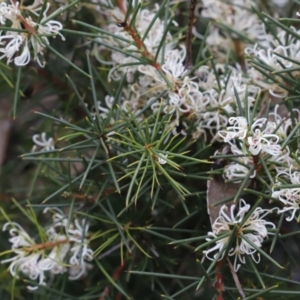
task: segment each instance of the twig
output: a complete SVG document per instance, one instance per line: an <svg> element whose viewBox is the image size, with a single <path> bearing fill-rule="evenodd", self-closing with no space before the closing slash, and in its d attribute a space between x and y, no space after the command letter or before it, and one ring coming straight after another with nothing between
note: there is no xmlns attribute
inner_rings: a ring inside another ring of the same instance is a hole
<svg viewBox="0 0 300 300"><path fill-rule="evenodd" d="M186 49L187 51L185 63L185 68L187 69L191 67L192 65L192 41L191 43L192 37L192 28L194 24L195 18L195 9L197 0L190 0L189 10L188 25L187 33L186 38Z"/></svg>
<svg viewBox="0 0 300 300"><path fill-rule="evenodd" d="M215 287L217 291L218 295L217 294L216 300L223 300L223 275L221 271L222 263L223 265L223 260L221 260L217 262L216 267L216 278Z"/></svg>
<svg viewBox="0 0 300 300"><path fill-rule="evenodd" d="M234 45L238 60L239 65L240 63L241 68L245 73L246 71L246 64L244 52L244 48L240 40L236 38L233 38L233 41Z"/></svg>
<svg viewBox="0 0 300 300"><path fill-rule="evenodd" d="M243 291L238 277L235 271L234 270L233 266L230 260L229 259L228 257L227 260L229 267L230 270L234 281L238 291L243 299L246 297Z"/></svg>
<svg viewBox="0 0 300 300"><path fill-rule="evenodd" d="M138 32L127 22L129 21L123 21L117 18L116 17L117 22L117 26L121 27L131 36L140 52L144 58L146 58L152 66L159 70L161 69L161 65L156 61L152 54L148 51L146 46L143 41L140 37Z"/></svg>
<svg viewBox="0 0 300 300"><path fill-rule="evenodd" d="M125 265L126 265L126 261L124 261L123 264L119 265L119 266L115 271L112 276L112 278L115 282L117 280L124 269ZM107 285L104 289L104 290L100 296L101 297L97 300L105 300L105 299L107 295L108 297L110 289ZM116 299L121 299L122 295L123 294L117 294Z"/></svg>

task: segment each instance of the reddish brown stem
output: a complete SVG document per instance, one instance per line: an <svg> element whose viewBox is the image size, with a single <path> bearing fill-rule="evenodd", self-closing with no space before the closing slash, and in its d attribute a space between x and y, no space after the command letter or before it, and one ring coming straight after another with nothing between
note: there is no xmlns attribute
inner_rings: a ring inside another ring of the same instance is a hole
<svg viewBox="0 0 300 300"><path fill-rule="evenodd" d="M238 57L238 61L243 71L246 72L246 65L244 53L244 48L239 39L233 38L233 42L235 47L235 51L236 51Z"/></svg>
<svg viewBox="0 0 300 300"><path fill-rule="evenodd" d="M156 61L152 54L148 51L146 46L141 38L140 38L138 33L132 28L128 22L129 21L122 21L118 19L117 20L117 24L119 27L123 27L126 32L131 36L135 43L137 47L140 51L143 57L149 60L150 64L157 69L161 69L161 65Z"/></svg>
<svg viewBox="0 0 300 300"><path fill-rule="evenodd" d="M223 300L223 275L221 271L222 263L223 265L223 260L221 260L217 262L216 267L216 278L215 287L217 291L218 294L217 295L216 300Z"/></svg>
<svg viewBox="0 0 300 300"><path fill-rule="evenodd" d="M47 249L49 248L53 248L59 245L64 244L69 242L68 238L63 240L61 240L50 242L40 244L32 245L34 246L24 248L25 250L29 252L37 250Z"/></svg>
<svg viewBox="0 0 300 300"><path fill-rule="evenodd" d="M115 282L118 279L126 264L126 261L124 261L115 271L112 276L112 278ZM108 296L109 292L109 287L105 287L104 291L103 292L98 300L105 300L105 297ZM121 299L122 298L122 294L117 294L116 299L117 300Z"/></svg>

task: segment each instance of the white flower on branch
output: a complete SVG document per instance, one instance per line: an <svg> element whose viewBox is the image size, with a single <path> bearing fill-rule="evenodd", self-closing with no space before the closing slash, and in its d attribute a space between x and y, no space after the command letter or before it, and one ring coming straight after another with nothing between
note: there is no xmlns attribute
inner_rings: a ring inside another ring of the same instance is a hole
<svg viewBox="0 0 300 300"><path fill-rule="evenodd" d="M234 139L237 138L243 141L246 137L248 129L248 123L245 117L232 117L228 119L228 123L233 126L228 126L226 131L219 131L219 135L224 139L224 142L229 142Z"/></svg>
<svg viewBox="0 0 300 300"><path fill-rule="evenodd" d="M11 22L10 27L12 30L8 30L0 31L0 53L2 53L0 59L7 58L7 64L13 62L18 66L23 66L28 64L31 59L30 47L33 51L33 59L36 60L42 68L45 64L41 59L44 49L49 43L48 37L53 36L60 35L64 41L64 37L60 33L63 27L60 22L53 20L47 20L47 13L51 4L47 3L41 19L39 23L35 22L30 16L26 18L26 12L31 12L38 20L39 16L39 13L42 7L42 1L36 0L32 5L28 6L19 5L19 2L11 1L11 4L1 3L0 10L0 23L5 24L7 19Z"/></svg>
<svg viewBox="0 0 300 300"><path fill-rule="evenodd" d="M39 285L46 285L47 274L53 277L58 274L62 274L68 271L70 275L69 280L75 280L81 278L92 266L89 262L93 260L93 251L89 246L88 231L89 227L87 222L84 220L79 221L77 218L70 220L59 208L45 208L44 213L51 211L53 222L45 231L46 240L39 244L35 242L25 230L18 224L14 222L9 222L3 225L3 232L10 226L9 233L11 237L9 240L12 245L11 248L16 255L11 258L1 261L1 263L10 263L9 270L12 276L18 278L18 274L21 273L32 280L38 280ZM29 287L27 288L33 290L38 288L38 285Z"/></svg>
<svg viewBox="0 0 300 300"><path fill-rule="evenodd" d="M273 191L272 193L272 197L276 198L281 202L282 202L284 206L282 209L278 209L278 213L283 213L288 211L292 213L285 219L288 221L292 221L295 217L296 213L299 211L300 207L300 188L284 188L277 191Z"/></svg>
<svg viewBox="0 0 300 300"><path fill-rule="evenodd" d="M219 259L223 259L227 247L231 247L228 253L229 256L234 256L234 268L236 272L239 268L241 263L245 264L245 255L250 255L257 264L260 260L259 254L255 255L256 251L256 248L260 248L264 239L268 236L267 226L274 229L276 225L263 219L270 211L257 207L248 217L247 214L250 209L250 205L246 203L243 199L240 199L238 209L235 213L236 205L231 205L230 210L225 204L221 207L219 215L212 226L212 231L207 234L211 237L206 239L208 241L212 241L220 236L225 234L225 237L217 240L215 246L203 252L209 260L214 260L221 252ZM218 251L213 257L210 257L210 253ZM251 245L247 240L251 241L255 246ZM231 234L236 234L232 240ZM232 245L228 245L231 239L232 241Z"/></svg>
<svg viewBox="0 0 300 300"><path fill-rule="evenodd" d="M260 152L269 154L273 156L279 156L281 153L281 147L278 143L280 139L278 135L274 134L268 133L267 123L267 119L263 118L259 118L261 119L258 119L252 124L251 129L251 136L249 136L247 140L249 147L249 151L254 155L258 155ZM264 127L266 127L262 130L260 129Z"/></svg>
<svg viewBox="0 0 300 300"><path fill-rule="evenodd" d="M9 222L4 224L2 230L6 231L9 226L12 226L8 233L12 236L9 240L12 244L11 248L16 255L11 258L1 261L1 264L6 263L10 263L9 270L12 276L18 278L18 273L21 272L33 281L39 279L39 285L45 285L44 278L45 280L44 271L38 267L38 262L41 256L41 252L38 251L36 252L31 251L36 244L32 238L28 234L20 225L14 222ZM35 290L37 287L28 286L28 289Z"/></svg>

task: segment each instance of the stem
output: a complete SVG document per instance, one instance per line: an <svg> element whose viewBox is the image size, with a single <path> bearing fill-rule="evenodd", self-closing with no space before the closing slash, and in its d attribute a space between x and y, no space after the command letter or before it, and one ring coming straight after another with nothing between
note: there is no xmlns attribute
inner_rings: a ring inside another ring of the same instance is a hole
<svg viewBox="0 0 300 300"><path fill-rule="evenodd" d="M63 239L65 240L53 241L49 242L40 244L36 244L30 247L26 247L25 250L29 252L36 250L41 250L51 248L53 248L59 245L64 244L69 242L69 240L67 239Z"/></svg>
<svg viewBox="0 0 300 300"><path fill-rule="evenodd" d="M155 69L159 70L161 69L161 65L156 61L154 57L148 50L142 39L139 36L138 32L137 32L129 25L128 21L121 21L120 19L116 19L117 21L117 26L122 27L123 27L126 32L128 32L134 41L137 47L140 51L143 57L146 58Z"/></svg>
<svg viewBox="0 0 300 300"><path fill-rule="evenodd" d="M191 43L192 37L192 28L195 21L195 9L197 0L190 0L189 10L188 25L187 33L186 38L186 49L187 51L185 63L185 68L188 69L192 66L192 41Z"/></svg>

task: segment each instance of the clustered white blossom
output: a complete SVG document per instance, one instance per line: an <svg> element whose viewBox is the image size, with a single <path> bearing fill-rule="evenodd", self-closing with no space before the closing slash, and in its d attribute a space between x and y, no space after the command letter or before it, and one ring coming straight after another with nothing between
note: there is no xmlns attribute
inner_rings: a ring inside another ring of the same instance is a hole
<svg viewBox="0 0 300 300"><path fill-rule="evenodd" d="M253 157L259 155L264 159L267 165L279 172L283 169L288 169L291 165L295 165L295 161L286 154L289 153L289 146L282 147L281 144L288 138L288 131L291 127L292 123L290 118L284 120L278 113L278 106L276 106L274 112L270 114L274 120L270 121L266 118L259 118L253 121L250 125L246 118L241 116L237 117L231 117L228 122L233 126L229 126L224 130L220 130L219 133L224 142L230 144L232 154L237 156L236 157L235 161L225 166L224 173L225 179L232 180L245 178L251 168L254 164L253 161ZM255 177L255 169L254 171L250 177Z"/></svg>
<svg viewBox="0 0 300 300"><path fill-rule="evenodd" d="M214 260L218 255L220 260L222 259L229 245L230 247L228 254L230 256L234 256L234 268L236 272L239 268L241 263L245 264L245 255L250 255L257 264L260 260L260 254L256 254L257 248L260 248L264 239L268 236L268 228L275 228L275 225L271 222L264 220L264 218L270 211L258 207L249 215L250 206L241 198L236 212L236 204L231 205L230 209L225 205L221 206L219 217L217 218L212 226L212 232L207 233L211 238L205 239L208 241L212 241L219 236L225 235L224 237L217 240L215 246L203 252L209 260ZM217 251L219 251L211 257L210 253ZM234 234L233 240L232 238L232 234ZM231 240L233 244L229 244ZM250 243L252 242L255 246L255 247Z"/></svg>
<svg viewBox="0 0 300 300"><path fill-rule="evenodd" d="M47 229L45 233L46 239L42 239L42 243L36 243L34 239L30 236L22 226L15 222L8 222L3 225L3 231L9 230L11 247L12 252L15 256L1 261L1 263L10 263L9 270L13 277L18 278L22 274L33 281L37 281L38 284L34 286L28 286L28 289L34 290L38 288L38 285L45 285L54 277L59 274L69 273L69 280L76 280L85 275L92 266L89 262L93 260L93 251L89 246L89 240L88 233L89 225L86 219L81 219L76 218L70 221L67 215L64 215L60 209L56 208L46 208L43 213L51 212L53 223Z"/></svg>
<svg viewBox="0 0 300 300"><path fill-rule="evenodd" d="M103 12L109 23L106 28L112 35L101 34L95 41L94 54L101 63L112 66L108 75L108 81L120 81L125 75L129 85L123 89L121 102L136 112L151 102L151 108L153 112L161 111L172 116L170 125L173 134L179 133L185 135L192 122L194 126L192 135L195 140L201 137L212 142L216 141L229 143L235 160L224 167L224 176L226 180L241 181L247 176L254 178L257 172L254 157L260 156L270 169L278 173L287 170L290 166L297 167L295 160L291 156L288 144L282 147L292 127L291 117L297 122L299 117L291 116L283 117L279 112L278 105L267 117L253 116L251 110L260 93L268 91L270 96L281 98L287 95L282 77L275 75L276 80L272 81L256 68L255 62L263 63L268 71L281 71L295 67L293 60L299 60L300 46L299 41L296 37L300 32L293 27L289 27L296 35L290 34L279 28L276 36L268 32L265 25L253 9L260 9L257 1L251 0L216 1L212 0L202 0L200 16L211 20L202 55L207 57L207 48L214 57L214 66L202 64L193 74L185 67L186 53L186 46L178 42L182 35L172 35L170 31L166 32L164 48L156 53L167 25L156 14L160 6L156 5L152 10L141 8L134 21L134 30L143 40L143 46L138 46L135 39L125 27L119 24L118 20L123 21L126 12L120 7L110 9L106 7ZM98 109L100 115L106 114L112 103L105 100L107 109L100 105ZM238 61L234 64L227 63L231 53L238 54ZM286 5L288 1L272 1L279 7ZM204 39L194 27L193 31L195 38ZM155 102L152 101L164 91L165 95ZM106 56L110 48L110 59L104 59L103 52ZM248 113L248 119L242 114L241 109ZM148 59L149 63L141 63L141 59ZM128 3L124 0L122 2L125 9ZM296 69L292 74L297 77ZM116 48L123 49L119 52Z"/></svg>
<svg viewBox="0 0 300 300"><path fill-rule="evenodd" d="M193 138L197 139L201 136L207 139L207 131L212 137L212 141L221 139L217 131L227 124L230 117L236 116L238 111L236 95L243 99L247 94L249 106L252 106L261 89L256 85L251 84L250 79L243 75L239 66L230 66L217 62L216 70L220 75L216 78L215 71L211 66L203 65L193 73L189 73L184 64L186 57L186 46L178 42L180 35L172 36L170 32L166 33L164 47L157 53L166 25L155 15L160 6L156 5L153 10L141 9L135 19L135 28L141 39L147 31L147 35L143 41L144 49L139 49L130 33L117 24L117 20L124 20L124 14L119 7L105 13L111 24L107 25L107 30L120 38L113 38L112 36L103 34L95 40L95 45L93 52L100 62L106 65L112 65L108 75L108 80L120 81L124 74L130 84L122 90L122 101L129 107L136 111L142 108L162 93L167 92L165 96L151 105L151 109L156 113L162 106L164 113L172 116L172 121L169 126L173 129L173 134L178 134L177 127L181 125L180 133L184 135L191 122L195 124ZM106 60L101 56L106 53L108 45L115 48L111 51L110 60ZM152 62L142 64L139 59L147 59L151 61L152 57ZM129 53L128 55L114 49L118 48ZM143 52L147 48L147 58ZM152 25L152 19L156 18Z"/></svg>
<svg viewBox="0 0 300 300"><path fill-rule="evenodd" d="M57 21L47 19L47 13L51 4L47 2L45 9L42 13L41 11L43 4L43 0L35 0L32 5L24 6L18 1L11 0L6 2L2 1L0 4L0 25L11 28L11 30L7 29L0 31L0 60L6 57L7 59L7 64L14 62L15 65L20 66L27 65L31 60L31 48L33 52L33 60L37 61L42 68L45 64L43 57L45 48L49 43L49 36L53 36L60 35L64 41L64 37L59 33L63 28L61 23ZM40 13L43 14L38 24Z"/></svg>

